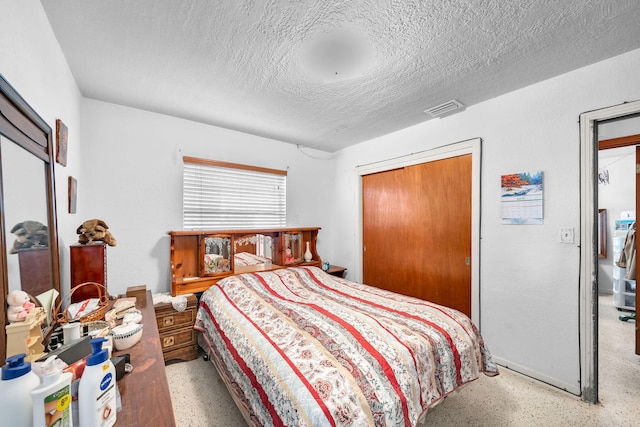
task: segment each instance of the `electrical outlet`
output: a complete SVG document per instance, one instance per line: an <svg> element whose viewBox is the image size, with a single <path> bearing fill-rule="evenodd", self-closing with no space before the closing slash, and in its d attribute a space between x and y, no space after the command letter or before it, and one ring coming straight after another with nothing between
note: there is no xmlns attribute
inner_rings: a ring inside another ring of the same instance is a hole
<svg viewBox="0 0 640 427"><path fill-rule="evenodd" d="M560 231L560 242L570 244L574 242L574 232L573 228L561 228Z"/></svg>

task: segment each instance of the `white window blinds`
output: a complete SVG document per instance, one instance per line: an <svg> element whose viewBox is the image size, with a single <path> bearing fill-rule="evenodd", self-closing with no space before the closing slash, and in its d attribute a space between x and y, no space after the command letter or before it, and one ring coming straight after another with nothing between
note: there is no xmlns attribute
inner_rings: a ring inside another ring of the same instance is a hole
<svg viewBox="0 0 640 427"><path fill-rule="evenodd" d="M286 171L276 170L200 159L184 156L183 188L183 230L273 228L286 227Z"/></svg>

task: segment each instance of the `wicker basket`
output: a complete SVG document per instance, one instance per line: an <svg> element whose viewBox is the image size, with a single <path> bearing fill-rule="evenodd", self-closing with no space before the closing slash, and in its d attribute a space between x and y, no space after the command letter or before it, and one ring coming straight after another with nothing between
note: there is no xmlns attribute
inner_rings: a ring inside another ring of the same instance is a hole
<svg viewBox="0 0 640 427"><path fill-rule="evenodd" d="M98 292L98 300L99 298L98 308L92 312L85 315L78 319L81 323L85 323L93 321L103 320L108 307L109 297L106 287L99 283L95 282L85 282L74 287L69 294L69 299L71 302L73 293L77 290L86 286L92 286L96 288ZM60 324L69 322L68 313L66 309L62 312L60 311L62 302L61 300L56 309L58 320Z"/></svg>

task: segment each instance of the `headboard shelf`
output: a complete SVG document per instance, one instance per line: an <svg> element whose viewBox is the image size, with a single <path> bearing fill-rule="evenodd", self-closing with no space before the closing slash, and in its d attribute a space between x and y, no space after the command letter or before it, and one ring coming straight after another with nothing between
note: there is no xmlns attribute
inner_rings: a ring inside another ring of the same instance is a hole
<svg viewBox="0 0 640 427"><path fill-rule="evenodd" d="M271 270L293 266L306 265L319 266L323 263L317 252L316 246L319 227L296 227L287 228L220 230L170 231L171 292L173 296L204 291L217 282L220 278L235 274ZM303 259L308 245L311 256L310 262Z"/></svg>

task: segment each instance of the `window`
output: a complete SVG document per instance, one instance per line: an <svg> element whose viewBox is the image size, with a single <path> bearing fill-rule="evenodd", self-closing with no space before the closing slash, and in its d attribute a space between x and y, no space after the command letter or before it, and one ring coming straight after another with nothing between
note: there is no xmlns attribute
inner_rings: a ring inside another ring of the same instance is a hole
<svg viewBox="0 0 640 427"><path fill-rule="evenodd" d="M188 230L274 228L286 226L286 171L235 164L202 159L185 156L183 175L183 229Z"/></svg>

